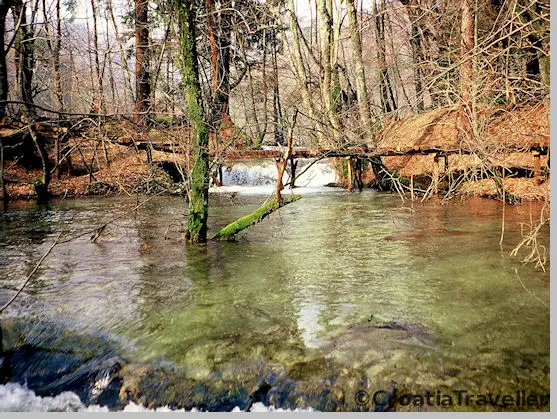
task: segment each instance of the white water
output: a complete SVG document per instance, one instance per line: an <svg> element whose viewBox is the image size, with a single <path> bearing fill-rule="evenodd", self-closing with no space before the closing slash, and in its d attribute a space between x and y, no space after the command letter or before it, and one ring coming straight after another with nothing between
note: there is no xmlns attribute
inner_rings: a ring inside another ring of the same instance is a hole
<svg viewBox="0 0 557 419"><path fill-rule="evenodd" d="M211 192L238 192L244 194L254 194L271 193L274 189L277 177L277 170L273 161L267 160L248 160L228 165L223 168L223 182L224 186L211 188ZM333 169L326 161L322 161L312 164L313 160L309 159L299 159L296 171L296 179L294 192L302 194L328 191L327 184L336 182L336 175ZM290 191L289 184L290 177L288 168L283 177L283 182L286 186L284 191Z"/></svg>
<svg viewBox="0 0 557 419"><path fill-rule="evenodd" d="M87 407L83 405L78 395L72 392L64 392L54 397L39 397L34 392L19 384L15 383L9 383L5 385L0 385L0 411L7 412L65 412L88 411L100 411L109 412L108 408L95 405Z"/></svg>
<svg viewBox="0 0 557 419"><path fill-rule="evenodd" d="M90 412L109 412L107 407L96 405L85 406L81 401L78 395L72 392L64 392L54 397L41 397L36 395L35 392L17 383L9 383L5 385L0 385L0 412L77 412L81 411ZM285 412L289 411L300 412L312 412L313 408L303 409L296 409L292 410L288 409L276 408L273 406L266 406L262 403L258 402L252 405L250 412ZM149 409L131 402L122 410L125 412L186 412L185 409L177 410L173 410L167 407L162 407L155 409ZM236 406L231 412L239 412L242 410ZM190 412L200 412L194 408Z"/></svg>

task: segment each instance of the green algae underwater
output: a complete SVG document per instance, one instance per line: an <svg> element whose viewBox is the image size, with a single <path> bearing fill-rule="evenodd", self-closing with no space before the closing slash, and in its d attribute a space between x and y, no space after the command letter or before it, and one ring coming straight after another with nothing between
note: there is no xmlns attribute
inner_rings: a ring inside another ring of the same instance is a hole
<svg viewBox="0 0 557 419"><path fill-rule="evenodd" d="M94 245L86 237L55 247L25 291L2 316L5 380L25 384L39 396L53 396L67 390L77 393L84 405L105 405L117 411L130 402L156 407L214 410L248 409L255 403L284 408L311 408L324 411L497 411L548 410L549 380L549 273L521 263L523 255L508 256L521 238L521 223L540 213L541 207L532 203L506 208L504 245L500 246L502 203L479 199L448 203L402 204L399 197L367 191L357 194L334 191L308 194L239 235L236 242L214 242L203 245L184 244L183 235L186 208L182 198L158 197L112 224ZM0 229L0 303L6 302L70 218L70 233L93 228L137 205L136 198L115 197L53 201L49 204L17 203L4 215ZM211 195L209 235L259 206L265 195ZM540 238L549 255L549 230Z"/></svg>

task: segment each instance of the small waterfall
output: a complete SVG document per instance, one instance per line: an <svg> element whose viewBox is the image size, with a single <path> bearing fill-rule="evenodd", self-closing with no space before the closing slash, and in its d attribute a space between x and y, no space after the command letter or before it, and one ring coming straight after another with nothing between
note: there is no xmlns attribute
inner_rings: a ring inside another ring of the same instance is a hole
<svg viewBox="0 0 557 419"><path fill-rule="evenodd" d="M238 161L223 167L223 187L213 189L218 190L225 188L228 190L232 189L251 190L256 193L258 190L262 192L274 188L277 176L277 170L274 161L267 159ZM296 176L298 176L295 185L297 190L299 189L305 192L323 190L326 185L336 181L336 175L333 169L327 161L320 161L316 163L311 159L297 159ZM289 190L290 170L290 162L287 169L283 177L283 182Z"/></svg>

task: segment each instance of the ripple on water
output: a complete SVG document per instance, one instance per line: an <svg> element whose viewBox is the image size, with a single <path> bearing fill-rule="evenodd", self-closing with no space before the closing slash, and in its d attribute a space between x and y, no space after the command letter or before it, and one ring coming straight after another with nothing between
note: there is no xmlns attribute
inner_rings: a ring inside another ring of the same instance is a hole
<svg viewBox="0 0 557 419"><path fill-rule="evenodd" d="M500 250L500 207L488 200L484 206L466 202L444 206L433 203L414 205L413 212L401 207L400 198L371 192L356 194L338 192L310 194L250 229L239 242L186 247L180 241L185 205L181 198L157 198L107 229L97 244L91 244L87 237L56 248L25 292L8 311L5 316L29 319L30 324L42 318L78 333L101 334L120 342L115 350L134 362L173 365L193 375L217 376L239 361L249 365L281 365L284 369L325 357L337 363L328 372L342 377L343 368L377 383L392 380L412 386L464 385L487 390L507 389L518 376L523 387L549 391L549 312L537 299L549 301L549 275L520 264L520 259L508 255L519 239L522 210L507 206L505 244ZM55 201L47 208L28 205L4 216L0 229L0 303L5 302L72 215L83 232L105 222L109 215L125 214L137 204L134 198L100 198ZM266 196L239 193L234 199L211 196L211 232L257 207ZM424 329L369 328L368 319L400 323ZM36 345L62 344L34 328L26 329ZM308 379L327 370L319 367ZM163 239L170 224L170 240ZM296 371L311 371L309 365Z"/></svg>

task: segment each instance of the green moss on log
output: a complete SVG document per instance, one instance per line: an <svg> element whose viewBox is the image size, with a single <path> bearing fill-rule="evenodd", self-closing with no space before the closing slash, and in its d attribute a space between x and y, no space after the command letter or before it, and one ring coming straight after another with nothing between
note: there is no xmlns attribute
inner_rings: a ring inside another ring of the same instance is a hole
<svg viewBox="0 0 557 419"><path fill-rule="evenodd" d="M253 212L229 224L218 232L211 240L224 240L233 239L236 234L250 226L259 222L272 213L284 206L301 198L299 195L295 195L288 198L284 199L282 205L274 198L266 202Z"/></svg>

